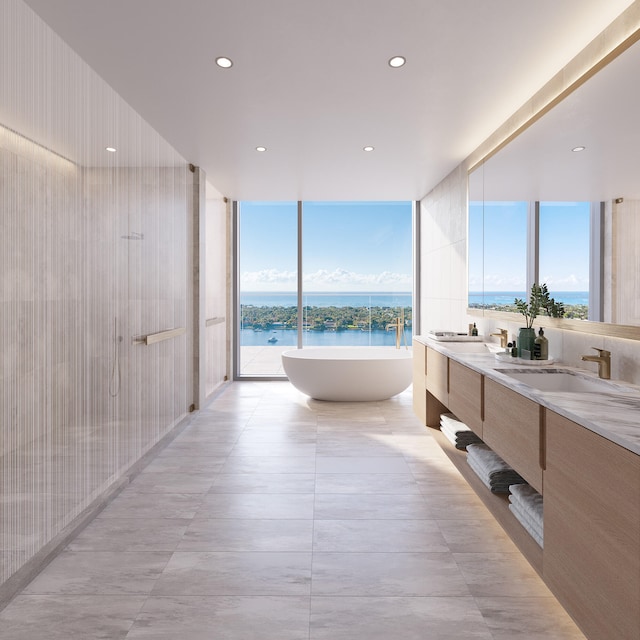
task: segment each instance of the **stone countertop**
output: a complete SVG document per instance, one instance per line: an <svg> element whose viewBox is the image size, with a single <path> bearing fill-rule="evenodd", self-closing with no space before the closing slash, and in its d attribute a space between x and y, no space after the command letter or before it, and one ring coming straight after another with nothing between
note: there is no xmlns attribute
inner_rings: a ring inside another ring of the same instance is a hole
<svg viewBox="0 0 640 640"><path fill-rule="evenodd" d="M610 381L621 388L613 392L561 392L541 391L500 372L499 370L531 370L521 364L511 364L497 359L493 353L466 353L447 348L447 343L434 340L424 336L415 336L414 339L427 346L540 404L640 456L640 387L619 381ZM599 380L595 373L555 362L547 367L577 373L583 376Z"/></svg>

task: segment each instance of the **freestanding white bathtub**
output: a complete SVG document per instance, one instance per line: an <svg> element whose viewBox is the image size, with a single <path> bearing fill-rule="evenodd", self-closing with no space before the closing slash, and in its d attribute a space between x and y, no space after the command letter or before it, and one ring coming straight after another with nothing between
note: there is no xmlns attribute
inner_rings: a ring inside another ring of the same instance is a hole
<svg viewBox="0 0 640 640"><path fill-rule="evenodd" d="M339 401L373 401L387 399L403 391L412 383L412 349L397 349L390 347L328 347L326 348L309 348L289 350L282 353L282 359L284 370L290 381L298 390L318 400Z"/></svg>

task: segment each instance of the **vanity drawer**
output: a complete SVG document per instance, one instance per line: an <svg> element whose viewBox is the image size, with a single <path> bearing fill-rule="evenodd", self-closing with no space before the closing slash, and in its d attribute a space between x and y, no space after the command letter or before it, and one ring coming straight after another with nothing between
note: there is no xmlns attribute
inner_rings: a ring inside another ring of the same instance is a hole
<svg viewBox="0 0 640 640"><path fill-rule="evenodd" d="M444 355L432 349L427 347L426 352L426 388L437 400L445 406L448 406L448 394L449 388L448 371L449 359Z"/></svg>
<svg viewBox="0 0 640 640"><path fill-rule="evenodd" d="M533 401L490 379L485 379L484 390L484 417L482 437L486 443L540 493L543 493L542 469L544 450L541 435L542 407Z"/></svg>
<svg viewBox="0 0 640 640"><path fill-rule="evenodd" d="M453 360L449 360L449 393L448 408L460 420L468 426L482 439L483 433L483 394L484 376L477 372Z"/></svg>

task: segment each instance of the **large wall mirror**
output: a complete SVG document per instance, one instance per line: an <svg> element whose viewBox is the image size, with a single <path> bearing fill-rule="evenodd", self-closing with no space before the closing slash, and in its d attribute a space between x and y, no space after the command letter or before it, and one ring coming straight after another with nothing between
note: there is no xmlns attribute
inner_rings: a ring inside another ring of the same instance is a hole
<svg viewBox="0 0 640 640"><path fill-rule="evenodd" d="M533 282L546 283L553 297L565 304L565 318L559 322L567 328L604 333L608 325L615 335L640 339L640 224L640 84L637 80L640 63L640 43L635 43L595 73L496 152L486 158L469 173L469 308L487 315L513 310L514 297L525 297Z"/></svg>

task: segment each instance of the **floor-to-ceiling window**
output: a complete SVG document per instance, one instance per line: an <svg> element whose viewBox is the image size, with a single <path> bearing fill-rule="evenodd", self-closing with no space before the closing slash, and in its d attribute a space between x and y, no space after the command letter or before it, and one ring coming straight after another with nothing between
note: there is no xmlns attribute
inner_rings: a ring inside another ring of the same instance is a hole
<svg viewBox="0 0 640 640"><path fill-rule="evenodd" d="M237 206L237 248L238 316L236 376L283 376L280 354L289 348L318 346L395 345L397 332L392 327L400 318L403 325L402 344L411 345L413 279L412 274L413 253L412 248L413 202L328 202L272 203L240 202Z"/></svg>

